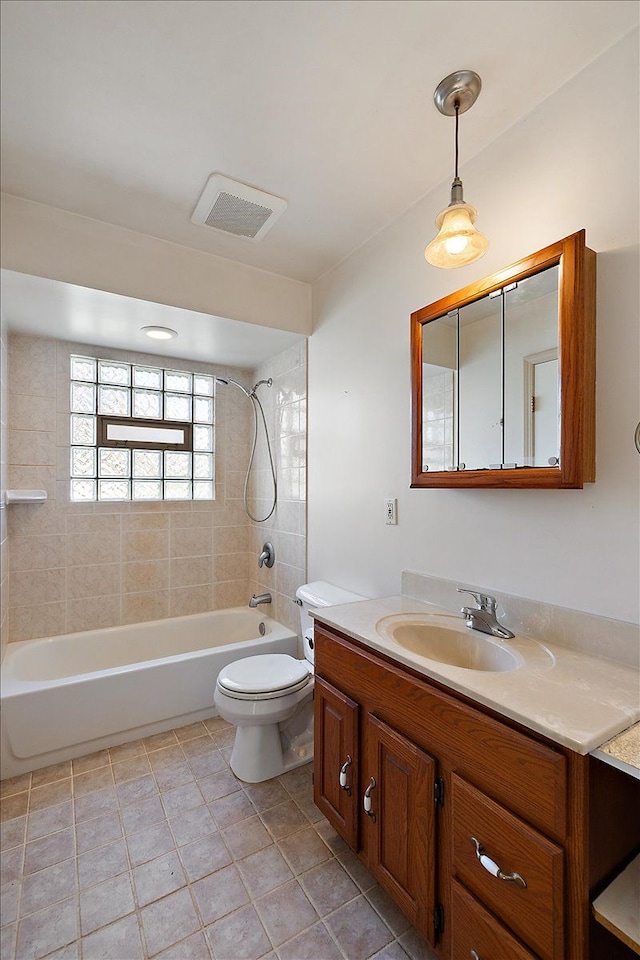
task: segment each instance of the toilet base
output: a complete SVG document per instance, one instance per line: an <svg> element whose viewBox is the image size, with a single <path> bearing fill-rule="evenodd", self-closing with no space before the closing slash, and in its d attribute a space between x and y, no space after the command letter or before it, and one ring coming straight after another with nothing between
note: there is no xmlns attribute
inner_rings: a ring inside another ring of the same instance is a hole
<svg viewBox="0 0 640 960"><path fill-rule="evenodd" d="M271 779L308 762L313 759L313 734L308 732L297 737L290 741L282 734L277 723L272 725L237 727L235 740L230 760L230 766L234 774L243 782L256 783Z"/></svg>

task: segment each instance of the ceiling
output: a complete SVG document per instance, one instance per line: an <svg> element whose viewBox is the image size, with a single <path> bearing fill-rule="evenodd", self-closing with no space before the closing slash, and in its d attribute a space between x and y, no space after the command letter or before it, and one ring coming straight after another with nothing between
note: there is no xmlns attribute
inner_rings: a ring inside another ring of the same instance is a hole
<svg viewBox="0 0 640 960"><path fill-rule="evenodd" d="M58 339L176 358L191 359L233 367L252 369L303 339L297 334L131 298L58 281L2 270L2 304L10 329L32 336L51 337L53 331ZM178 333L177 339L162 341L149 339L140 329L144 326L162 326L171 328Z"/></svg>
<svg viewBox="0 0 640 960"><path fill-rule="evenodd" d="M638 23L636 0L468 0L195 0L4 0L2 7L2 187L3 191L307 282L317 279L451 174L453 127L433 106L432 93L440 78L459 68L475 69L484 80L480 100L461 123L461 157L471 158ZM191 224L190 219L207 178L217 171L287 199L288 209L261 243L252 243Z"/></svg>

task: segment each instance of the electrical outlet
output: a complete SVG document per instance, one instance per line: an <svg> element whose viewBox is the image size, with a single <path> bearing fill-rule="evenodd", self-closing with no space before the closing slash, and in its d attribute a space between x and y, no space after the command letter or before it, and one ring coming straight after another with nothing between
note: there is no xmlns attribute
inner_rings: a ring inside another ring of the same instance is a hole
<svg viewBox="0 0 640 960"><path fill-rule="evenodd" d="M387 525L397 525L397 499L395 498L385 500L385 521Z"/></svg>

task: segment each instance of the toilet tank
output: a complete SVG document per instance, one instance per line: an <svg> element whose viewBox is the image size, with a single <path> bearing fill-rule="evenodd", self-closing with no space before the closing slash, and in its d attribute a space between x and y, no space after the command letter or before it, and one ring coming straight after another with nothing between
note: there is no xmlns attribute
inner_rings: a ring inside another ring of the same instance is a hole
<svg viewBox="0 0 640 960"><path fill-rule="evenodd" d="M296 599L300 609L301 633L304 641L309 639L312 634L313 620L309 613L310 608L325 607L354 602L367 599L363 596L341 588L325 581L315 581L299 587L296 592Z"/></svg>

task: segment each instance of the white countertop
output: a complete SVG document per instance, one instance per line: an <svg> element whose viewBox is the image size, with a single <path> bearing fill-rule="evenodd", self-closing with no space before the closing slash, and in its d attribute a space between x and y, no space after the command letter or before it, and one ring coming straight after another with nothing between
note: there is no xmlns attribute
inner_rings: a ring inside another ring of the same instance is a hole
<svg viewBox="0 0 640 960"><path fill-rule="evenodd" d="M439 614L454 619L450 611L409 597L398 596L311 610L312 614L318 621L419 672L582 755L588 754L640 719L640 672L635 668L553 644L543 644L531 638L520 636L510 641L499 641L517 654L524 661L518 669L504 672L489 672L452 666L411 653L377 631L376 624L384 618L401 614ZM466 630L463 618L458 615L460 629Z"/></svg>

